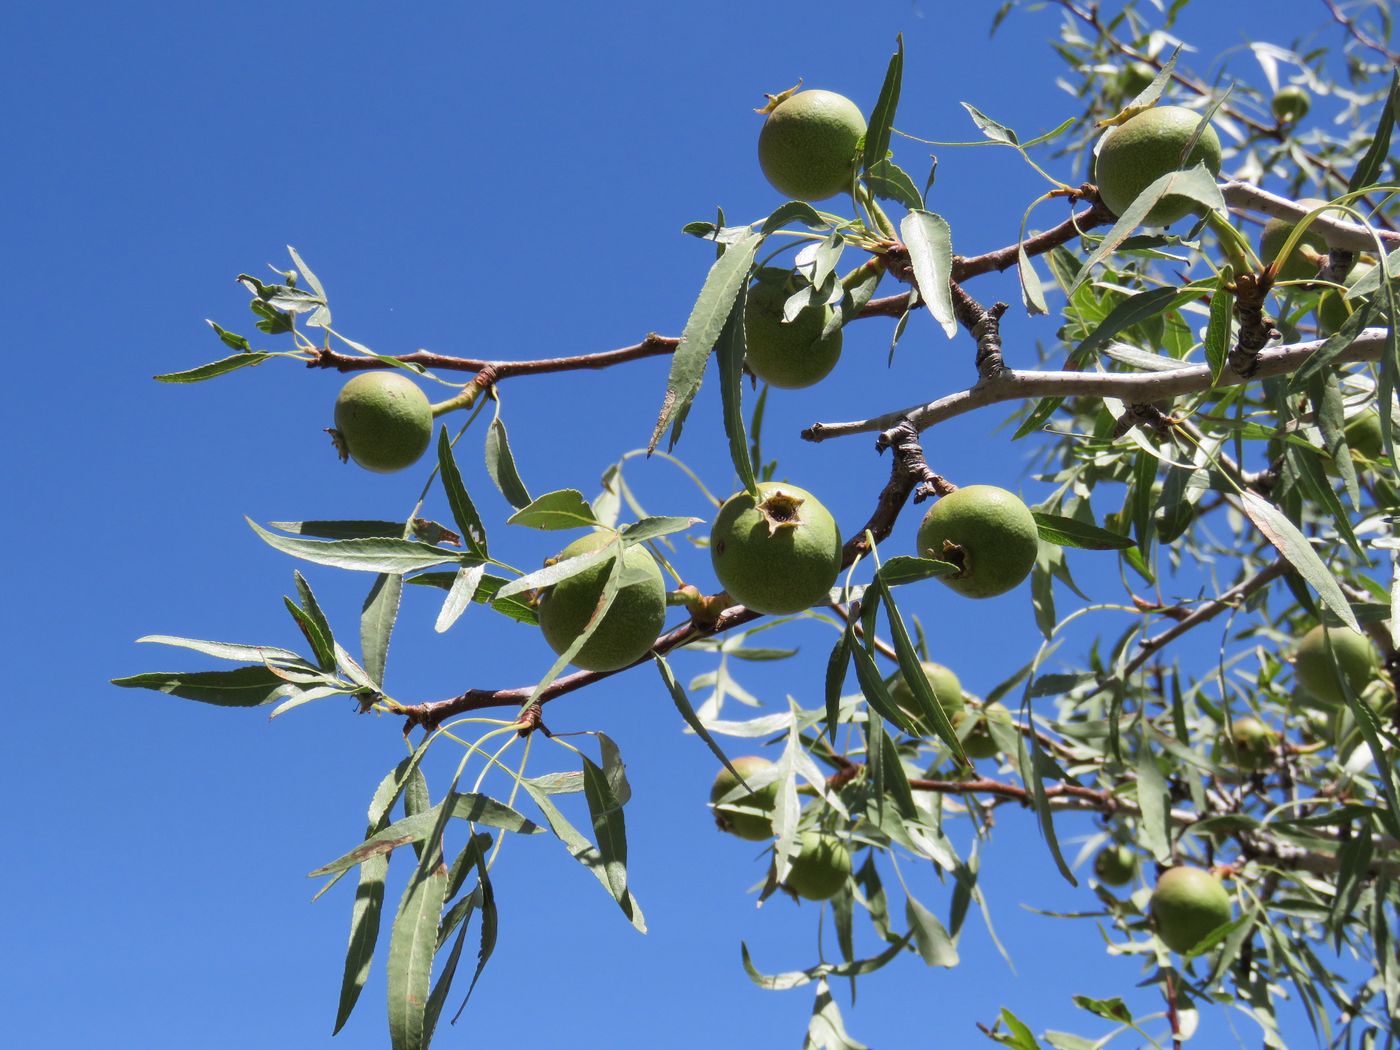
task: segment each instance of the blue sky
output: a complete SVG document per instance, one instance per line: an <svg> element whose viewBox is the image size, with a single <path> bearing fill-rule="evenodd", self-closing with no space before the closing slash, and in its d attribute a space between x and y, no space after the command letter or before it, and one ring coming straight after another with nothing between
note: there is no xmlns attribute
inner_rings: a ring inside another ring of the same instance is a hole
<svg viewBox="0 0 1400 1050"><path fill-rule="evenodd" d="M204 318L256 335L235 275L283 265L293 243L328 286L340 330L384 353L416 349L507 359L595 351L680 329L712 255L679 228L724 206L731 219L756 220L780 202L754 162L762 94L805 80L872 104L898 31L908 53L899 127L932 140L973 138L960 98L1024 132L1047 130L1079 107L1053 87L1055 17L1020 13L987 40L992 4L810 4L544 5L176 4L20 6L8 13L3 71L11 155L0 174L8 204L3 272L10 352L7 556L12 718L4 744L5 794L13 801L1 970L14 1046L378 1047L385 1044L382 955L348 1030L330 1040L351 896L346 884L312 906L308 871L356 843L374 784L404 753L397 724L330 701L277 720L108 687L112 675L196 665L199 658L132 644L147 632L294 646L281 602L295 565L257 540L244 521L403 516L427 470L381 477L337 463L325 434L340 377L277 361L212 384L172 388L149 380L223 355ZM593 881L552 841L513 842L496 869L502 942L460 1024L438 1046L798 1045L811 996L758 991L738 964L741 938L770 972L815 962L815 907L775 899L756 912L748 889L763 874L756 847L714 833L704 801L715 762L681 727L655 676L639 669L556 705L553 729L608 731L629 761L631 876L652 930L639 938ZM1005 809L984 861L986 890L1015 973L971 918L957 971L928 971L911 958L865 981L847 1027L874 1047L976 1045L974 1026L1006 1003L1037 1030L1078 1024L1069 995L1132 995L1138 964L1108 958L1093 922L1055 923L1025 909L1089 910L1093 896L1059 880L1031 820ZM766 441L791 481L819 489L841 522L863 522L889 468L863 438L811 446L794 439L808 422L864 415L968 384L973 350L917 317L887 371L888 321L855 325L838 371L815 390L771 397ZM517 380L502 387L505 420L532 492L575 485L591 496L606 465L646 440L666 380L664 359L601 373ZM415 593L402 614L387 683L399 700L437 699L471 686L518 685L544 672L550 656L537 637L477 607L443 637L431 631L437 603ZM970 254L1011 242L1038 178L1008 150L944 150L929 206L950 219L955 250ZM913 605L970 690L983 693L1031 655L1036 636L1026 591L969 609L932 585ZM938 428L928 459L956 482L993 482L1041 498L992 411ZM1209 52L1240 43L1248 28L1279 27L1281 45L1323 21L1316 3L1232 3L1229 25L1210 24L1211 3L1187 14L1181 32ZM755 694L818 703L828 628L783 628L808 659L741 669ZM535 566L564 540L503 526L508 510L480 467L480 430L458 454L496 545L517 565ZM713 382L702 393L679 451L718 493L732 485ZM665 463L633 461L627 476L651 512L709 517L705 502ZM307 572L343 636L351 637L367 577ZM1010 363L1031 365L1033 340L1053 341L1054 322L1008 322ZM924 902L946 918L948 891L929 870L904 867ZM979 298L1017 300L1012 277L979 280ZM898 159L922 177L927 149L897 141ZM907 513L889 549L911 547L916 516ZM710 666L694 655L676 660L685 678ZM541 748L539 772L567 756ZM435 794L450 774L429 769Z"/></svg>

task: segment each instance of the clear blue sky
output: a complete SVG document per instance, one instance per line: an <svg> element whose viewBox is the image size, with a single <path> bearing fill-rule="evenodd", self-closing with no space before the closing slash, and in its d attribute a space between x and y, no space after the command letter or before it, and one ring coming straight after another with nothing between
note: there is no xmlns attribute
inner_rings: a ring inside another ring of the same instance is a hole
<svg viewBox="0 0 1400 1050"><path fill-rule="evenodd" d="M756 219L780 202L755 165L756 105L802 77L871 105L899 30L908 52L900 127L933 140L974 137L960 98L1027 133L1051 128L1078 106L1054 88L1053 15L1016 14L989 43L990 3L745 4L696 4L35 4L9 10L4 49L6 250L1 261L9 358L6 550L11 719L4 739L4 794L10 803L1 971L9 1045L49 1048L385 1046L382 954L349 1029L330 1040L352 892L347 882L313 906L306 872L356 844L375 783L403 754L397 721L357 716L334 700L268 723L262 711L226 711L106 685L112 675L199 666L199 657L132 643L147 632L295 646L281 603L295 565L259 542L242 520L403 516L425 471L382 477L338 464L324 433L340 378L278 362L211 384L180 388L149 380L223 355L203 318L255 335L236 273L262 274L293 243L330 289L338 328L376 349L520 358L607 349L680 329L711 255L679 228L723 205L731 218ZM775 898L757 912L747 888L762 876L757 848L715 833L704 803L714 760L680 725L655 676L640 669L555 705L553 729L606 729L629 760L631 879L652 931L637 937L599 888L551 839L513 843L497 867L501 944L448 1047L798 1046L811 994L759 992L739 967L741 938L764 970L798 969L816 961L815 907ZM1133 995L1138 963L1107 958L1094 922L1059 923L1023 909L1088 910L1093 896L1058 879L1031 820L1005 809L984 862L986 891L1017 972L1004 965L975 917L966 926L959 970L928 971L911 958L865 981L847 1027L873 1047L974 1045L1003 1002L1038 1030L1077 1025L1069 995ZM820 489L841 522L863 522L888 468L864 438L805 446L794 434L810 421L869 413L963 386L972 377L969 341L946 342L921 315L887 372L888 322L855 325L838 372L814 391L772 398L767 440L792 481ZM667 364L649 360L606 374L518 380L503 387L504 411L526 481L535 492L576 485L592 495L607 464L648 437ZM406 702L530 680L550 663L539 639L476 606L444 637L431 632L437 596L411 594L390 660L389 691ZM970 254L1011 242L1037 178L1007 150L944 150L931 206L951 220L955 250ZM970 690L984 692L1032 653L1036 637L1027 592L968 608L934 585L910 601ZM991 412L938 429L928 458L956 482L989 481L1041 498ZM1228 24L1204 1L1185 17L1182 34L1214 50L1276 27L1279 44L1323 23L1318 3L1231 3ZM810 625L782 631L809 659L739 669L754 693L816 705L830 632ZM561 539L503 527L507 509L480 467L480 433L463 444L465 479L509 561L536 566ZM697 405L680 451L718 492L731 485L712 381ZM664 463L634 464L628 476L651 511L708 517L706 506ZM368 577L309 570L320 597L349 639ZM1033 339L1053 340L1054 322L1010 324L1012 364L1031 364ZM946 918L948 894L929 868L903 867L925 903ZM978 296L1017 300L1011 278L979 281ZM923 148L897 142L899 158L922 177ZM899 552L912 544L912 513L890 543ZM707 657L677 659L684 676L707 669ZM1208 1046L1232 1039L1217 1013Z"/></svg>

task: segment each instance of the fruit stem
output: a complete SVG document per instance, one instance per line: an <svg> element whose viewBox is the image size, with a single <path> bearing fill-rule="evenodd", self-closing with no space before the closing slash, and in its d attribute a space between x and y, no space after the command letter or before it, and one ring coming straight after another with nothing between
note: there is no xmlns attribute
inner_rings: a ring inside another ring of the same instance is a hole
<svg viewBox="0 0 1400 1050"><path fill-rule="evenodd" d="M885 268L885 260L880 256L873 256L853 269L841 279L842 286L848 292L860 285L874 272L883 272Z"/></svg>
<svg viewBox="0 0 1400 1050"><path fill-rule="evenodd" d="M860 184L857 189L859 197L861 202L869 212L881 234L893 241L899 241L899 236L897 230L888 216L878 203L866 185Z"/></svg>
<svg viewBox="0 0 1400 1050"><path fill-rule="evenodd" d="M1207 216L1207 224L1216 235L1222 250L1237 273L1251 272L1260 268L1262 262L1254 258L1252 249L1244 235L1228 221L1213 211L1208 211Z"/></svg>
<svg viewBox="0 0 1400 1050"><path fill-rule="evenodd" d="M475 379L467 383L461 392L453 397L431 405L432 415L435 419L453 410L470 408L482 392L483 388Z"/></svg>

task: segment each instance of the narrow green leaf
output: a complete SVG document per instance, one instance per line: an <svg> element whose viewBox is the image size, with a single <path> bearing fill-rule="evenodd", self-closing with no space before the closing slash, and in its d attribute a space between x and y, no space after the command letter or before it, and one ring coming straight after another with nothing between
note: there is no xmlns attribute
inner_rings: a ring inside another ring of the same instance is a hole
<svg viewBox="0 0 1400 1050"><path fill-rule="evenodd" d="M826 981L822 979L817 982L814 1004L802 1050L870 1050L867 1046L853 1039L846 1030L839 1010Z"/></svg>
<svg viewBox="0 0 1400 1050"><path fill-rule="evenodd" d="M240 334L228 331L210 319L206 319L206 323L213 329L223 343L231 349L244 353L251 352L251 345L248 339Z"/></svg>
<svg viewBox="0 0 1400 1050"><path fill-rule="evenodd" d="M974 123L986 138L993 142L1011 146L1020 146L1019 140L1014 130L994 120L966 101L961 101L960 105L968 112Z"/></svg>
<svg viewBox="0 0 1400 1050"><path fill-rule="evenodd" d="M893 940L889 947L876 956L840 964L821 963L806 970L769 975L765 975L756 969L746 944L741 941L741 958L745 970L752 982L764 989L781 991L803 986L826 977L856 977L875 972L900 956L905 950L913 936L912 931Z"/></svg>
<svg viewBox="0 0 1400 1050"><path fill-rule="evenodd" d="M1212 387L1218 382L1228 361L1228 352L1231 339L1234 297L1232 291L1233 271L1228 265L1221 272L1211 298L1208 323L1204 339L1204 351L1212 374Z"/></svg>
<svg viewBox="0 0 1400 1050"><path fill-rule="evenodd" d="M485 441L485 457L488 473L504 497L513 507L520 509L530 505L531 497L519 474L509 442L505 425L497 415L488 429Z"/></svg>
<svg viewBox="0 0 1400 1050"><path fill-rule="evenodd" d="M878 578L888 586L896 586L920 581L931 578L952 575L958 571L958 566L942 560L902 555L897 555L884 561L877 573Z"/></svg>
<svg viewBox="0 0 1400 1050"><path fill-rule="evenodd" d="M167 383L184 384L205 381L245 367L255 366L278 354L266 352L243 352L186 371L156 375L152 377L157 381Z"/></svg>
<svg viewBox="0 0 1400 1050"><path fill-rule="evenodd" d="M829 225L820 213L805 201L787 201L770 214L760 228L760 234L764 236L793 223L799 223L811 229L821 229ZM735 231L731 244L740 244L750 232L743 227Z"/></svg>
<svg viewBox="0 0 1400 1050"><path fill-rule="evenodd" d="M959 964L959 955L955 942L940 920L911 895L906 894L906 920L914 936L914 942L923 961L930 967L953 968Z"/></svg>
<svg viewBox="0 0 1400 1050"><path fill-rule="evenodd" d="M310 562L355 571L382 573L403 573L457 561L462 557L451 551L419 541L383 538L319 541L297 539L268 532L250 519L245 518L252 529L270 546L282 552Z"/></svg>
<svg viewBox="0 0 1400 1050"><path fill-rule="evenodd" d="M360 634L362 663L368 675L378 684L383 684L389 646L399 607L402 590L402 576L398 574L381 574L376 579L363 604L360 621Z"/></svg>
<svg viewBox="0 0 1400 1050"><path fill-rule="evenodd" d="M670 448L674 446L679 436L680 425L701 383L708 358L718 339L736 298L748 276L755 254L765 235L750 232L729 246L713 265L708 274L681 335L680 343L672 357L666 392L648 448L654 450L669 424L671 428Z"/></svg>
<svg viewBox="0 0 1400 1050"><path fill-rule="evenodd" d="M333 1034L338 1033L351 1015L367 979L379 933L388 864L387 854L369 858L360 865L360 873L351 915L350 934L336 1019ZM385 830L389 810L418 766L425 749L420 746L415 755L402 761L382 779L374 794L369 809L365 839Z"/></svg>
<svg viewBox="0 0 1400 1050"><path fill-rule="evenodd" d="M609 890L619 903L627 900L628 892L626 866L627 850L623 809L602 769L584 755L583 759L584 791Z"/></svg>
<svg viewBox="0 0 1400 1050"><path fill-rule="evenodd" d="M585 570L616 557L618 549L618 543L610 543L600 548L554 562L502 586L497 593L499 598L506 598L531 590L539 590L576 575Z"/></svg>
<svg viewBox="0 0 1400 1050"><path fill-rule="evenodd" d="M1260 531L1279 551L1318 594L1320 598L1345 626L1359 632L1360 627L1347 600L1335 578L1307 540L1279 509L1252 491L1245 491L1240 495L1244 510Z"/></svg>
<svg viewBox="0 0 1400 1050"><path fill-rule="evenodd" d="M1139 748L1136 762L1138 801L1142 816L1138 824L1139 840L1160 863L1169 864L1171 859L1170 816L1170 798L1167 785L1148 742L1144 739Z"/></svg>
<svg viewBox="0 0 1400 1050"><path fill-rule="evenodd" d="M1366 153L1358 163L1348 184L1348 192L1357 191L1378 181L1388 156L1393 127L1400 116L1400 69L1392 72L1391 84L1376 129Z"/></svg>
<svg viewBox="0 0 1400 1050"><path fill-rule="evenodd" d="M1133 539L1072 518L1035 511L1033 513L1041 540L1063 547L1093 550L1124 550L1135 546Z"/></svg>
<svg viewBox="0 0 1400 1050"><path fill-rule="evenodd" d="M829 656L826 673L824 693L827 735L834 742L839 723L840 702L847 669L851 659L847 633L842 633Z"/></svg>
<svg viewBox="0 0 1400 1050"><path fill-rule="evenodd" d="M355 519L357 520L315 520L299 522L272 521L268 523L271 528L296 535L328 539L361 539L382 537L399 539L404 537L405 524L401 521Z"/></svg>
<svg viewBox="0 0 1400 1050"><path fill-rule="evenodd" d="M299 571L294 571L294 582L302 604L298 606L289 599L285 599L288 607L311 647L321 669L329 671L335 670L334 637L329 621L319 604L309 584Z"/></svg>
<svg viewBox="0 0 1400 1050"><path fill-rule="evenodd" d="M871 721L870 726L879 736L884 791L894 800L896 809L905 820L918 820L918 812L906 771L903 766L897 746L878 721Z"/></svg>
<svg viewBox="0 0 1400 1050"><path fill-rule="evenodd" d="M1376 303L1372 300L1362 300L1335 333L1328 336L1297 372L1289 380L1290 389L1297 391L1303 389L1313 377L1331 368L1336 358L1351 346L1358 334L1369 326L1377 312Z"/></svg>
<svg viewBox="0 0 1400 1050"><path fill-rule="evenodd" d="M1071 885L1077 886L1078 882L1062 855L1054 825L1053 814L1044 785L1044 777L1056 775L1054 765L1042 748L1035 733L1030 733L1025 736L1030 752L1032 776L1028 785L1031 789L1033 805L1044 837L1059 871Z"/></svg>
<svg viewBox="0 0 1400 1050"><path fill-rule="evenodd" d="M389 1028L393 1050L427 1050L426 1012L438 923L442 910L448 875L439 855L436 864L425 878L412 880L401 901L391 932L387 969Z"/></svg>
<svg viewBox="0 0 1400 1050"><path fill-rule="evenodd" d="M425 1011L424 1025L425 1043L430 1043L458 968L471 916L482 896L480 889L475 889L447 912L439 932L437 947L439 952L444 943L443 936L444 929L456 928L457 935L431 991ZM446 898L451 899L450 890Z"/></svg>
<svg viewBox="0 0 1400 1050"><path fill-rule="evenodd" d="M238 660L265 663L287 664L309 670L315 669L298 654L279 647L209 641L162 635L147 635L136 640L138 644L152 643L187 649L225 660Z"/></svg>
<svg viewBox="0 0 1400 1050"><path fill-rule="evenodd" d="M537 834L543 829L514 809L485 795L473 792L459 793L453 795L451 804L445 810L442 802L429 810L402 818L367 838L358 846L329 863L308 873L312 877L331 875L362 863L372 857L387 855L401 846L425 841L440 820L459 819L521 834Z"/></svg>
<svg viewBox="0 0 1400 1050"><path fill-rule="evenodd" d="M847 648L853 660L858 682L867 703L880 717L914 735L919 735L921 731L909 713L903 712L889 695L888 689L869 652L856 637L852 626L848 625L846 630Z"/></svg>
<svg viewBox="0 0 1400 1050"><path fill-rule="evenodd" d="M145 688L186 699L227 707L252 707L272 702L294 689L292 684L265 666L257 665L222 671L182 672L154 672L113 679L111 684L126 688Z"/></svg>
<svg viewBox="0 0 1400 1050"><path fill-rule="evenodd" d="M678 681L664 655L660 653L653 653L653 659L678 711L687 725L706 745L726 769L742 782L744 778L735 768L704 725L698 717L683 686Z"/></svg>
<svg viewBox="0 0 1400 1050"><path fill-rule="evenodd" d="M526 703L533 704L547 687L577 655L592 636L611 608L620 588L625 562L622 556L624 549L620 537L603 549L613 555L608 573L595 608L578 636L561 652L542 678L537 682Z"/></svg>
<svg viewBox="0 0 1400 1050"><path fill-rule="evenodd" d="M478 565L459 569L448 592L434 625L434 630L438 633L443 633L453 625L474 599L484 573L485 565Z"/></svg>
<svg viewBox="0 0 1400 1050"><path fill-rule="evenodd" d="M917 716L922 726L935 732L948 746L960 763L970 765L957 734L947 714L935 696L921 665L918 653L913 644L888 586L877 575L875 585L886 608L886 614L901 673L912 692L918 709Z"/></svg>
<svg viewBox="0 0 1400 1050"><path fill-rule="evenodd" d="M741 484L745 490L756 495L757 485L742 408L743 368L746 351L746 339L744 319L747 296L746 287L741 285L716 344L716 353L721 389L723 420L732 462Z"/></svg>
<svg viewBox="0 0 1400 1050"><path fill-rule="evenodd" d="M1137 293L1119 301L1093 331L1076 346L1071 355L1080 360L1088 360L1124 330L1177 308L1199 296L1199 290L1184 291L1175 287L1161 287Z"/></svg>
<svg viewBox="0 0 1400 1050"><path fill-rule="evenodd" d="M1040 1050L1039 1044L1028 1027L1006 1007L1001 1007L999 1014L999 1023L1005 1025L1009 1034L1004 1037L999 1037L998 1041L1013 1047L1017 1050Z"/></svg>
<svg viewBox="0 0 1400 1050"><path fill-rule="evenodd" d="M702 522L700 518L672 516L650 516L623 527L620 531L624 541L628 546L684 531Z"/></svg>
<svg viewBox="0 0 1400 1050"><path fill-rule="evenodd" d="M1064 401L1063 397L1054 396L1040 399L1034 408L1013 434L1012 440L1017 440L1039 429L1061 405Z"/></svg>
<svg viewBox="0 0 1400 1050"><path fill-rule="evenodd" d="M1151 183L1127 209L1080 268L1066 292L1070 296L1085 283L1096 266L1119 248L1158 202L1165 196L1185 196L1220 214L1225 213L1226 208L1218 186L1209 170L1201 163L1185 171L1169 172Z"/></svg>
<svg viewBox="0 0 1400 1050"><path fill-rule="evenodd" d="M440 477L455 522L469 550L479 558L487 558L487 546L486 533L478 513L467 492L457 465L446 426L439 430L438 459Z"/></svg>
<svg viewBox="0 0 1400 1050"><path fill-rule="evenodd" d="M867 172L884 160L889 149L890 138L900 96L904 56L902 33L897 36L897 48L890 60L876 103L872 109L866 133L863 157L863 167Z"/></svg>
<svg viewBox="0 0 1400 1050"><path fill-rule="evenodd" d="M534 625L538 625L538 616L535 610L526 602L508 597L502 599L497 597L500 590L511 581L487 573L482 576L473 597L473 602L489 605L495 610L519 622ZM457 578L456 572L429 572L406 578L406 584L435 587L447 591L451 589Z"/></svg>
<svg viewBox="0 0 1400 1050"><path fill-rule="evenodd" d="M908 210L923 210L924 201L915 182L909 174L887 158L877 162L869 167L865 176L865 180L872 193L880 199L893 200Z"/></svg>
<svg viewBox="0 0 1400 1050"><path fill-rule="evenodd" d="M582 493L575 489L563 489L544 494L514 513L506 520L508 524L550 531L598 525L590 506L584 499Z"/></svg>
<svg viewBox="0 0 1400 1050"><path fill-rule="evenodd" d="M464 1009L483 971L493 953L497 942L499 917L494 892L483 858L478 863L479 884L482 897L481 902L482 923L477 962L467 993L453 1018L454 1023Z"/></svg>
<svg viewBox="0 0 1400 1050"><path fill-rule="evenodd" d="M611 894L612 890L601 854L593 844L573 827L554 804L544 789L528 780L523 780L521 784L537 805L550 828L572 856L587 868ZM646 925L640 907L629 890L619 905L638 932L646 933Z"/></svg>
<svg viewBox="0 0 1400 1050"><path fill-rule="evenodd" d="M957 324L953 310L950 284L952 255L951 237L949 225L940 215L917 209L908 213L900 223L901 235L908 250L920 294L927 304L931 315L950 339L957 333Z"/></svg>

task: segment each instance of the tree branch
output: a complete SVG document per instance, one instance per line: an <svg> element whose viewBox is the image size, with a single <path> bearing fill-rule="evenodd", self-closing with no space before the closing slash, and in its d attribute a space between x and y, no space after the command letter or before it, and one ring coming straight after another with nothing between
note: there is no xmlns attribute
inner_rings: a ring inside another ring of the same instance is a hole
<svg viewBox="0 0 1400 1050"><path fill-rule="evenodd" d="M1315 231L1324 237L1330 247L1355 251L1376 251L1378 238L1383 246L1400 246L1400 233L1384 229L1369 230L1363 225L1343 220L1325 211L1313 219L1309 226L1309 231ZM1230 207L1256 212L1271 218L1280 218L1295 222L1299 221L1312 209L1240 180L1219 184L1223 197Z"/></svg>
<svg viewBox="0 0 1400 1050"><path fill-rule="evenodd" d="M891 447L895 450L890 477L879 496L875 508L865 525L848 539L843 548L842 568L847 567L870 551L870 536L878 543L888 536L915 486L926 481L926 468L919 470L924 461L914 431L892 430L891 436L882 435L876 449ZM675 627L658 638L647 655L616 671L578 671L559 677L541 691L535 702L540 705L651 660L651 653L665 654L699 639L717 635L759 618L762 614L738 604L723 611L714 621L702 624L692 621ZM406 716L405 733L419 725L431 731L448 718L469 712L500 707L520 707L530 700L535 685L492 690L473 689L445 700L398 706L393 713Z"/></svg>
<svg viewBox="0 0 1400 1050"><path fill-rule="evenodd" d="M802 432L803 439L816 442L849 435L883 430L906 418L921 432L946 420L995 403L1049 396L1092 396L1117 398L1130 403L1147 403L1212 389L1211 369L1206 365L1191 365L1159 372L1099 373L1008 369L971 387L927 403L906 407L854 422L815 423ZM1299 370L1323 344L1324 340L1313 340L1266 349L1259 354L1253 375L1245 378L1227 371L1218 380L1218 386L1237 385ZM1388 335L1384 329L1369 328L1360 333L1349 347L1332 360L1337 364L1376 360L1382 352Z"/></svg>
<svg viewBox="0 0 1400 1050"><path fill-rule="evenodd" d="M672 354L679 345L679 338L649 333L641 342L626 347L588 354L519 361L464 358L421 350L393 357L396 361L444 371L473 372L482 375L482 386L519 376L602 369L630 361ZM1049 230L1027 239L1023 244L1028 256L1040 255L1079 236L1083 230L1114 221L1112 214L1102 204L1097 203ZM953 258L952 273L955 281L1007 268L1016 263L1018 245L1012 244L978 256ZM347 372L390 367L377 358L343 353L324 347L307 360L307 367ZM878 317L900 317L908 308L909 293L905 292L869 301L851 320Z"/></svg>

